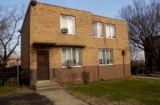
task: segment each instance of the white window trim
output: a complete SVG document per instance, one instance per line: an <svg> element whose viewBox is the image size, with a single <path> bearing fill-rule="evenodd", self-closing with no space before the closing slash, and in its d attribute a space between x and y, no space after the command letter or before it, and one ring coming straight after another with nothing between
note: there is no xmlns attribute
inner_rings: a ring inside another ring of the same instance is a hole
<svg viewBox="0 0 160 105"><path fill-rule="evenodd" d="M93 23L96 23L96 29L98 29L98 25L97 24L101 23L102 24L102 36L100 36L97 34L94 36L93 28L92 29L93 35L92 34L93 37L98 38L104 38L104 32L103 31L104 31L103 27L103 23L101 22L94 22L93 21L92 26L93 27Z"/></svg>
<svg viewBox="0 0 160 105"><path fill-rule="evenodd" d="M95 38L103 38L105 37L101 37L93 36Z"/></svg>
<svg viewBox="0 0 160 105"><path fill-rule="evenodd" d="M116 39L116 28L115 24L106 24L106 38L109 39L113 39L113 40ZM108 25L110 29L111 26L114 26L115 35L114 39L113 36L112 34L111 38L108 37L107 32L107 27Z"/></svg>
<svg viewBox="0 0 160 105"><path fill-rule="evenodd" d="M64 53L62 51L63 48L70 48L73 49L73 47L63 47L61 48L61 66L62 68L67 68L67 67L62 65L63 57L62 54ZM76 49L80 49L81 51L80 53L81 53L81 65L72 66L74 68L74 67L84 67L82 66L82 49L81 48L76 48ZM73 52L71 51L71 53ZM77 50L76 50L77 53ZM65 50L66 51L66 50ZM72 56L71 57L72 57ZM72 58L71 59L72 59Z"/></svg>
<svg viewBox="0 0 160 105"><path fill-rule="evenodd" d="M67 30L68 28L68 17L72 17L76 18L74 16L65 15L61 14L60 17L60 23L61 21L61 16L66 16L67 18ZM75 33L65 33L68 35L76 35L76 20L75 18L75 23L74 21L75 25L74 23L75 31L74 29ZM62 35L61 28L62 30L61 25L61 23L60 26L60 32Z"/></svg>

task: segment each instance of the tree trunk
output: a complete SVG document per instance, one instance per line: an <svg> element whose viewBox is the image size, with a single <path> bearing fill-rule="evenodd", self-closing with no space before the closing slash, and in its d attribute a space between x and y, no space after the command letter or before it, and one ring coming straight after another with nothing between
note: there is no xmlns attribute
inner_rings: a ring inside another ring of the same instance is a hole
<svg viewBox="0 0 160 105"><path fill-rule="evenodd" d="M0 68L0 72L3 72L4 71L6 67L6 63L2 63Z"/></svg>

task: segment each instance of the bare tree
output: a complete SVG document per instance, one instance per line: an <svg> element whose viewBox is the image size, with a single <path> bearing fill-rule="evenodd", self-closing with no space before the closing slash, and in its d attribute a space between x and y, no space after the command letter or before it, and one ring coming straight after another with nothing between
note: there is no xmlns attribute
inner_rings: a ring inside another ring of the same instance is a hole
<svg viewBox="0 0 160 105"><path fill-rule="evenodd" d="M18 31L19 29L18 28L23 19L24 15L23 7L16 7L4 6L0 5L0 61L1 69L4 69L7 64L7 62L10 58L10 56L14 53L17 46L19 46L20 40L19 41L20 37L20 33Z"/></svg>
<svg viewBox="0 0 160 105"><path fill-rule="evenodd" d="M145 63L143 50L137 47L135 47L134 43L131 39L130 42L130 48L131 62L131 66L133 63L133 66L136 62L136 64L141 62L142 63L144 64Z"/></svg>
<svg viewBox="0 0 160 105"><path fill-rule="evenodd" d="M139 55L141 51L141 50L133 46L132 45L131 43L130 48L131 60L131 64L132 64L138 60L140 60L140 55Z"/></svg>
<svg viewBox="0 0 160 105"><path fill-rule="evenodd" d="M158 0L150 0L149 4L144 1L146 0L133 0L133 4L122 8L119 12L121 17L128 22L129 33L129 37L130 41L133 46L141 49L151 57L157 64L160 68L160 47L158 43L156 43L157 38L159 37L160 40L160 37L160 1Z"/></svg>

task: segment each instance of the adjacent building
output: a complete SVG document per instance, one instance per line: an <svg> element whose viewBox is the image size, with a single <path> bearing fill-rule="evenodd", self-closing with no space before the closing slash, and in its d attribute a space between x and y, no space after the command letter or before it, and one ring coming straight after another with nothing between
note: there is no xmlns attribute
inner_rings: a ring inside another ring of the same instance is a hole
<svg viewBox="0 0 160 105"><path fill-rule="evenodd" d="M145 51L144 49L145 59L145 63L146 67L152 69L150 68L155 69L159 70L159 67L160 65L156 63L158 62L155 61L156 58L158 60L160 57L160 52L159 54L160 50L160 35L156 36L154 36L146 38L146 40L142 43L144 43L144 47Z"/></svg>
<svg viewBox="0 0 160 105"><path fill-rule="evenodd" d="M20 57L11 57L7 63L6 68L11 68L13 66L21 65L21 61Z"/></svg>

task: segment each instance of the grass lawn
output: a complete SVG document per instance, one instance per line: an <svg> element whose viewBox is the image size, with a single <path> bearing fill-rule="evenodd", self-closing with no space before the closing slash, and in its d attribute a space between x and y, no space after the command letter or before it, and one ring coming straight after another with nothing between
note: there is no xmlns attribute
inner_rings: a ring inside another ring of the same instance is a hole
<svg viewBox="0 0 160 105"><path fill-rule="evenodd" d="M31 92L31 90L30 89L26 87L22 87L22 88L16 86L15 83L7 82L5 82L4 87L0 87L0 98L2 96L6 96L19 93L24 93Z"/></svg>
<svg viewBox="0 0 160 105"><path fill-rule="evenodd" d="M71 94L75 95L75 96L80 98L92 104L93 105L109 105L107 104L121 105L160 105L160 80L146 79L134 78L130 78L128 79L122 79L110 81L104 81L95 83L91 83L88 85L80 85L70 86L67 88Z"/></svg>

